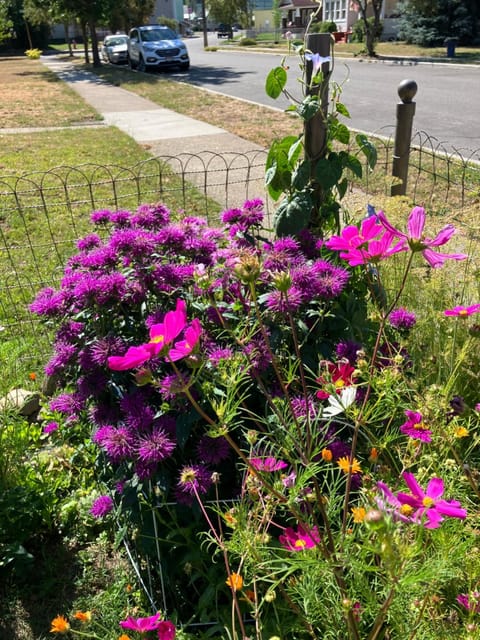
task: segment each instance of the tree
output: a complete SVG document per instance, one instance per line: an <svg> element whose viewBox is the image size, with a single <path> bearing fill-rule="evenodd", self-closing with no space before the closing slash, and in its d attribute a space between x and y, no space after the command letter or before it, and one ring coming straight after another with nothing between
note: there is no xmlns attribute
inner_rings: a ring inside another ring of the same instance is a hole
<svg viewBox="0 0 480 640"><path fill-rule="evenodd" d="M5 41L11 36L13 27L13 21L10 19L8 9L7 2L4 0L0 0L0 44Z"/></svg>
<svg viewBox="0 0 480 640"><path fill-rule="evenodd" d="M408 0L399 5L400 17L400 26L399 35L408 42L424 46L440 46L447 37L455 37L465 44L474 43L479 33L479 24L480 10L476 0Z"/></svg>
<svg viewBox="0 0 480 640"><path fill-rule="evenodd" d="M356 0L355 4L358 6L361 19L363 21L365 29L365 38L367 53L370 56L375 56L375 43L381 32L381 21L380 19L383 2L383 0ZM372 14L373 20L369 19L370 8Z"/></svg>
<svg viewBox="0 0 480 640"><path fill-rule="evenodd" d="M236 0L207 0L207 6L209 10L209 17L218 23L232 24L237 21L239 12L238 8L239 4Z"/></svg>

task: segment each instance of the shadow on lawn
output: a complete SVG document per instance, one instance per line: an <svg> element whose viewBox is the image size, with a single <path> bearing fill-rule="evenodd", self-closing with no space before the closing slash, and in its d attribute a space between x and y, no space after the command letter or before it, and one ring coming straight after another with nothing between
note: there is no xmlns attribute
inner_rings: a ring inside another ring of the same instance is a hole
<svg viewBox="0 0 480 640"><path fill-rule="evenodd" d="M54 539L41 544L32 563L8 575L0 572L0 638L12 640L45 640L50 637L50 622L54 617L71 609L76 593L75 581L80 569L78 562L78 550L66 546L63 540Z"/></svg>

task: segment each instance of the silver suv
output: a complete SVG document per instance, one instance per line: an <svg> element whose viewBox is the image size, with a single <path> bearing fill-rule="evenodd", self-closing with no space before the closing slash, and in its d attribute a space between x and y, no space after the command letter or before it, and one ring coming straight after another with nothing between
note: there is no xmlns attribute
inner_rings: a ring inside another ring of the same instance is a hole
<svg viewBox="0 0 480 640"><path fill-rule="evenodd" d="M183 70L188 70L190 65L189 55L186 47L184 43L179 37L176 32L168 27L159 25L152 25L134 28L129 32L128 55L128 61L131 68L136 68L140 71L146 71L150 69L176 66Z"/></svg>

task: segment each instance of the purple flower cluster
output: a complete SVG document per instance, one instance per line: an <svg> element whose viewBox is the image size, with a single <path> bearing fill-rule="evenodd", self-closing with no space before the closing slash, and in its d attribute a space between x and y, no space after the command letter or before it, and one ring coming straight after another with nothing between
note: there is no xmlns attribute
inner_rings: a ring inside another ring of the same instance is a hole
<svg viewBox="0 0 480 640"><path fill-rule="evenodd" d="M163 204L140 206L135 212L98 210L90 218L98 230L77 241L77 251L68 261L58 290L49 287L39 293L30 309L50 322L53 318L59 323L53 354L46 367L47 374L59 378L61 393L50 401L51 410L61 415L66 423L85 423L117 479L152 478L168 472L170 490L187 501L209 490L212 473L228 463L230 448L225 439L205 436L205 425L196 415L192 421L191 404L185 393L199 397L191 367L203 363L214 376L233 365L259 380L274 396L280 392L271 371L276 345L282 343L286 354L292 342L291 322L297 323L305 357L311 357L320 339L332 352L338 340L333 330L318 319L330 316L349 282L350 272L332 262L322 243L306 231L299 238L287 237L271 241L256 239L264 217L262 200L254 199L221 214L224 229L211 227L205 219L193 216L175 219ZM199 348L189 361L169 362L160 357L151 357L133 371L108 368L112 358L122 358L131 348L148 342L151 328L162 324L179 299L185 299L188 323L197 318L202 327ZM298 418L317 419L319 402L313 397L307 401L301 394L288 409ZM262 331L252 322L258 310L265 316ZM228 338L228 331L245 332L240 340ZM252 298L251 282L255 282L256 296Z"/></svg>

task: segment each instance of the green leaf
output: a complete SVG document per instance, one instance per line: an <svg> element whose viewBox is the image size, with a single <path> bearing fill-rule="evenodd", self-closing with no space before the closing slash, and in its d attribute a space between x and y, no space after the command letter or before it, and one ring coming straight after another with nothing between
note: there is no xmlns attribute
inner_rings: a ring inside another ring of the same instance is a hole
<svg viewBox="0 0 480 640"><path fill-rule="evenodd" d="M377 162L377 151L374 145L370 141L365 134L358 134L355 139L358 146L359 146L360 150L365 156L369 165L370 169L374 168Z"/></svg>
<svg viewBox="0 0 480 640"><path fill-rule="evenodd" d="M348 144L350 140L350 131L346 125L337 121L331 128L331 139L335 139L344 144Z"/></svg>
<svg viewBox="0 0 480 640"><path fill-rule="evenodd" d="M304 160L303 162L299 163L292 175L292 186L295 190L300 191L304 189L308 184L310 180L311 170L311 162L308 160Z"/></svg>
<svg viewBox="0 0 480 640"><path fill-rule="evenodd" d="M322 158L317 161L316 166L315 175L317 180L323 189L326 190L330 189L336 185L341 178L343 170L342 164L337 154L331 153L328 158Z"/></svg>
<svg viewBox="0 0 480 640"><path fill-rule="evenodd" d="M347 190L348 186L348 180L345 178L337 184L337 188L340 201L344 196Z"/></svg>
<svg viewBox="0 0 480 640"><path fill-rule="evenodd" d="M277 99L282 93L287 81L287 74L286 70L282 67L276 67L270 71L266 79L265 90L268 96L273 99Z"/></svg>
<svg viewBox="0 0 480 640"><path fill-rule="evenodd" d="M275 213L274 224L275 231L278 236L294 235L298 234L301 230L307 227L311 217L312 207L312 202L310 194L304 192L295 194L290 200L284 200L280 205Z"/></svg>
<svg viewBox="0 0 480 640"><path fill-rule="evenodd" d="M279 141L277 140L272 143L267 157L266 166L266 176L268 173L268 182L266 183L270 196L276 201L283 192L290 190L294 165L301 151L301 147L296 146L299 140L298 136L288 136ZM292 147L294 147L294 153L291 162L289 158Z"/></svg>
<svg viewBox="0 0 480 640"><path fill-rule="evenodd" d="M353 172L358 178L362 178L363 169L361 163L357 157L350 154L348 154L347 159L345 166Z"/></svg>
<svg viewBox="0 0 480 640"><path fill-rule="evenodd" d="M288 151L288 160L291 167L298 159L302 150L303 142L302 137L299 137L290 147Z"/></svg>
<svg viewBox="0 0 480 640"><path fill-rule="evenodd" d="M344 104L339 102L337 102L335 106L338 113L343 116L349 118L350 118L350 114L348 110Z"/></svg>
<svg viewBox="0 0 480 640"><path fill-rule="evenodd" d="M303 100L304 101L295 108L298 114L304 121L308 121L318 113L320 108L320 105L316 96L308 96Z"/></svg>

